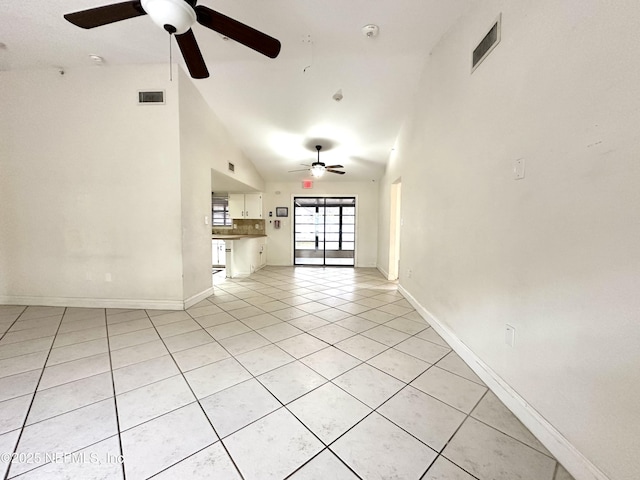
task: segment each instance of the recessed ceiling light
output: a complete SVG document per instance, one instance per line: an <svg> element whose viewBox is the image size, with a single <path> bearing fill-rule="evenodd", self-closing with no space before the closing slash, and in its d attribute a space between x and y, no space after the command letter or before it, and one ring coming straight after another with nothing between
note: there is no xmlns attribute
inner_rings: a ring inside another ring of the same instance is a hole
<svg viewBox="0 0 640 480"><path fill-rule="evenodd" d="M90 54L89 57L94 63L98 65L102 65L104 62L104 61L103 57L94 54Z"/></svg>

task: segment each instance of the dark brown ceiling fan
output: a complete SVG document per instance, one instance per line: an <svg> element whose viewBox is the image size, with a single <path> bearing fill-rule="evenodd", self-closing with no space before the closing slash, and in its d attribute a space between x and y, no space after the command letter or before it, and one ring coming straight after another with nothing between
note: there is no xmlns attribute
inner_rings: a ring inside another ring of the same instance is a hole
<svg viewBox="0 0 640 480"><path fill-rule="evenodd" d="M133 0L66 14L64 18L78 27L89 29L132 18L148 14L154 22L169 33L174 34L191 76L198 79L210 77L208 71L191 27L196 22L271 58L276 58L282 46L277 39L202 5L196 5L197 0Z"/></svg>
<svg viewBox="0 0 640 480"><path fill-rule="evenodd" d="M334 165L326 166L325 163L321 162L319 158L322 147L321 145L316 145L315 147L317 151L317 161L312 163L311 165L307 165L307 168L303 169L289 171L289 173L309 170L311 175L314 177L321 177L325 172L336 173L334 174L344 175L346 172L335 169L341 168L345 168L341 165Z"/></svg>

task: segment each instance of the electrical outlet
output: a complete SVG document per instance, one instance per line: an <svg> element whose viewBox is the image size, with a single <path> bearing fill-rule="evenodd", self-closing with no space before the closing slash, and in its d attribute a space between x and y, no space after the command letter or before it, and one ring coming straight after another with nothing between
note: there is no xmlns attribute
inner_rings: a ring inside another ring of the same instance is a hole
<svg viewBox="0 0 640 480"><path fill-rule="evenodd" d="M505 342L509 347L513 347L514 346L515 338L515 329L512 325L506 324L505 333Z"/></svg>
<svg viewBox="0 0 640 480"><path fill-rule="evenodd" d="M514 175L514 179L519 180L519 179L523 179L525 176L525 159L518 159L514 161L514 169L513 167Z"/></svg>
<svg viewBox="0 0 640 480"><path fill-rule="evenodd" d="M412 269L408 269L407 272L408 279L409 278L413 277L412 276Z"/></svg>

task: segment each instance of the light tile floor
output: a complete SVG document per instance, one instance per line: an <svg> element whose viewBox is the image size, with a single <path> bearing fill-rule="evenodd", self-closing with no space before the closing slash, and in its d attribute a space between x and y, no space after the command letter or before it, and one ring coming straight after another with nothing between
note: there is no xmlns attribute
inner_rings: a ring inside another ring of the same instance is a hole
<svg viewBox="0 0 640 480"><path fill-rule="evenodd" d="M375 269L267 267L244 280L228 280L214 275L215 294L184 312L141 310L0 306L0 455L0 477L26 479L240 479L290 479L565 480L572 478L399 294L394 283L386 281Z"/></svg>

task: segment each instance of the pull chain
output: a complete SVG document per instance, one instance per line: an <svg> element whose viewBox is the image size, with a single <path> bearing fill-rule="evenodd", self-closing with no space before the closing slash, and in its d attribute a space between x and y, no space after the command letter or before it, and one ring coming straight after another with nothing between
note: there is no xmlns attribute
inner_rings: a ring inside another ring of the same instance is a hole
<svg viewBox="0 0 640 480"><path fill-rule="evenodd" d="M170 78L171 83L172 81L172 45L171 38L172 36L170 32L169 37L169 60Z"/></svg>

